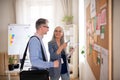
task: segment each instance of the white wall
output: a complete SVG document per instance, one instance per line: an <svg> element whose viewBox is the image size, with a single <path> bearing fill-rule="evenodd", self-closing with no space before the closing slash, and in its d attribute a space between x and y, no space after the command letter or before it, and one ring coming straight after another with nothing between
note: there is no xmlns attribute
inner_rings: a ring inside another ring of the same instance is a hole
<svg viewBox="0 0 120 80"><path fill-rule="evenodd" d="M120 0L113 0L113 80L120 80L120 61L119 63L120 57Z"/></svg>
<svg viewBox="0 0 120 80"><path fill-rule="evenodd" d="M15 15L14 11L15 13L14 8L14 0L0 0L0 52L7 52L7 47L8 49L7 45L8 41L8 36L7 38L8 34L7 36L8 32L8 30L7 32L8 28L7 30L8 24L15 23Z"/></svg>
<svg viewBox="0 0 120 80"><path fill-rule="evenodd" d="M96 80L96 79L87 61L86 59L84 63L80 63L79 65L81 66L79 66L81 71L80 72L80 76L79 80Z"/></svg>
<svg viewBox="0 0 120 80"><path fill-rule="evenodd" d="M85 11L90 2L90 0L82 0L80 1L79 2L79 47L80 49L78 50L82 50L81 49L86 43L86 30L84 26L86 25L86 11L83 12L83 8L80 7L82 7L81 4L82 6L84 2L84 5L85 9L84 9ZM80 51L79 53L79 80L96 80L94 75L86 59L85 57L84 59L84 57L80 55ZM81 34L82 32L82 36Z"/></svg>

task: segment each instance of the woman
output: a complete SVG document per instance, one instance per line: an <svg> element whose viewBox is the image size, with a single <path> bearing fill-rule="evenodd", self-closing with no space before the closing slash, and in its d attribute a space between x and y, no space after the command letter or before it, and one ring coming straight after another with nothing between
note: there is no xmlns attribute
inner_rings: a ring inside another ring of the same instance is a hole
<svg viewBox="0 0 120 80"><path fill-rule="evenodd" d="M52 40L48 43L49 50L50 54L50 61L52 61L59 60L59 64L60 64L58 68L51 68L50 71L50 79L53 80L59 80L60 76L62 80L70 80L69 72L68 67L67 57L68 59L67 55L68 56L65 51L65 49L67 46L67 41L65 44L64 39L64 34L63 29L59 26L55 28ZM72 51L73 53L73 50Z"/></svg>

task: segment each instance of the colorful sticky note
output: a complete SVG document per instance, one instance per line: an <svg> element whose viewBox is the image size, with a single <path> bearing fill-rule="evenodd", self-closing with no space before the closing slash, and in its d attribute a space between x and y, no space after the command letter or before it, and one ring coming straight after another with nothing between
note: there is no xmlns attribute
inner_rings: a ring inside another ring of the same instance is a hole
<svg viewBox="0 0 120 80"><path fill-rule="evenodd" d="M10 34L9 37L9 44L12 45L14 41L15 34Z"/></svg>
<svg viewBox="0 0 120 80"><path fill-rule="evenodd" d="M101 39L104 39L105 28L104 24L102 27L101 25L101 32L100 30L101 34Z"/></svg>

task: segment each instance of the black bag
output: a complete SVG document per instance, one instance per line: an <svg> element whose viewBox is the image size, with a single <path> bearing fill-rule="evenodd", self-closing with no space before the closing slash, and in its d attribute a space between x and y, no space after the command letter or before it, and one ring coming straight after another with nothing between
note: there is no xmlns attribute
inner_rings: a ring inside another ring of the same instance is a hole
<svg viewBox="0 0 120 80"><path fill-rule="evenodd" d="M35 68L33 70L32 68L28 70L24 71L22 71L24 64L25 58L27 54L27 50L29 42L28 40L28 42L24 52L23 58L21 62L20 73L20 80L49 80L49 72L46 70L39 70ZM44 61L46 61L44 53L42 46L41 44L41 46L42 56ZM33 36L30 38L35 37L39 40L40 39L36 36Z"/></svg>
<svg viewBox="0 0 120 80"><path fill-rule="evenodd" d="M49 78L48 71L46 70L32 70L28 71L24 71L20 72L20 80L49 80Z"/></svg>

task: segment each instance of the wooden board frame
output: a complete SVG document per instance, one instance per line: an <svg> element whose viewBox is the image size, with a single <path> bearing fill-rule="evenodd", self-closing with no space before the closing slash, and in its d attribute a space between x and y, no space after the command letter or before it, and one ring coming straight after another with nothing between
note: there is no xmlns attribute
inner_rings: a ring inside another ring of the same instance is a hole
<svg viewBox="0 0 120 80"><path fill-rule="evenodd" d="M100 36L98 34L97 38L97 42L94 42L97 44L108 50L108 56L109 60L108 58L109 63L108 61L109 67L108 66L109 73L108 71L109 80L112 80L112 0L95 0L96 2L96 14L99 14L101 11L102 10L105 8L106 10L106 15L107 13L106 18L107 24L105 26L105 32L104 37L105 35L104 39L101 40ZM98 55L98 52L92 49L92 52L90 52L90 49L88 44L89 44L91 40L87 34L86 36L87 42L86 40L87 46L87 60L91 68L93 73L95 76L96 80L100 80L100 66L102 65L98 64L97 65L97 61L96 59ZM89 21L93 20L92 19L90 16L90 5L88 5L88 7L86 9L86 23ZM106 5L106 7L102 7L105 5Z"/></svg>

